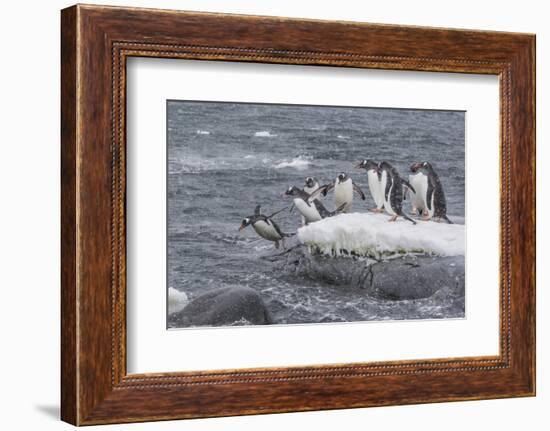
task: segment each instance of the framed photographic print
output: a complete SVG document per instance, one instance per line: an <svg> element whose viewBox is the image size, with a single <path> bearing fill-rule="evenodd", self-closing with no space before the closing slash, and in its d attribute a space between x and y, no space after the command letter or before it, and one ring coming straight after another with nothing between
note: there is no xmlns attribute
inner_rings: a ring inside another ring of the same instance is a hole
<svg viewBox="0 0 550 431"><path fill-rule="evenodd" d="M535 395L535 39L534 35L79 5L62 10L62 420L80 425L526 396Z"/></svg>

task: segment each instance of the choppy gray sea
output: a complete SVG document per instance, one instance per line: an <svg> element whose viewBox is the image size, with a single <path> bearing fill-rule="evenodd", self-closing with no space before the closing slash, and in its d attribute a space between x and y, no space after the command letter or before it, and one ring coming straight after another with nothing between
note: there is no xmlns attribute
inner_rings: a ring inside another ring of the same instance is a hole
<svg viewBox="0 0 550 431"><path fill-rule="evenodd" d="M168 101L168 286L185 293L190 300L209 289L231 286L247 286L258 290L277 324L382 320L447 318L464 317L464 293L442 292L423 299L397 300L372 296L359 287L287 268L288 259L270 259L277 252L271 243L259 238L251 227L239 233L238 228L243 217L253 214L255 205L261 204L266 215L290 204L280 196L291 185L303 186L305 176L315 176L323 183L333 179L339 171L347 172L368 196L366 201L354 200L354 211L365 211L372 206L365 173L352 168L353 163L364 158L390 161L407 179L410 163L417 161L429 161L437 170L446 192L449 218L464 224L465 188L465 112L445 111L227 103ZM300 223L298 213L285 211L274 218L285 232L295 232Z"/></svg>

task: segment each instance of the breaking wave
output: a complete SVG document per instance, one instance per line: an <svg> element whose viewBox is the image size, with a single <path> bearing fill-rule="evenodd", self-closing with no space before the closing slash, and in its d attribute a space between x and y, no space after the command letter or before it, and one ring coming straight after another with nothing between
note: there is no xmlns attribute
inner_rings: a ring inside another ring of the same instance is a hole
<svg viewBox="0 0 550 431"><path fill-rule="evenodd" d="M300 169L298 170L306 169L311 163L311 158L307 158L303 156L298 156L289 161L285 159L285 160L282 161L275 165L275 169L287 168L291 168Z"/></svg>

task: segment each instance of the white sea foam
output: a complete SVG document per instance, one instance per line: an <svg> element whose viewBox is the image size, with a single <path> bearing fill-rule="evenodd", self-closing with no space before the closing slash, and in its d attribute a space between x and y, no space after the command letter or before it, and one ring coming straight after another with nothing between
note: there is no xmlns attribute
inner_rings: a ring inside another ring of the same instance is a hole
<svg viewBox="0 0 550 431"><path fill-rule="evenodd" d="M247 159L251 159L257 157L253 155L247 155L243 158Z"/></svg>
<svg viewBox="0 0 550 431"><path fill-rule="evenodd" d="M272 134L268 131L259 131L254 134L255 137L274 137L278 136L276 134Z"/></svg>
<svg viewBox="0 0 550 431"><path fill-rule="evenodd" d="M196 134L199 135L209 135L210 133L211 132L204 130L200 130L200 129L196 131Z"/></svg>
<svg viewBox="0 0 550 431"><path fill-rule="evenodd" d="M337 135L337 138L340 139L349 139L349 136L341 135Z"/></svg>
<svg viewBox="0 0 550 431"><path fill-rule="evenodd" d="M187 296L185 292L179 291L172 287L169 287L168 292L168 313L171 314L177 312L181 310L186 306L189 301Z"/></svg>
<svg viewBox="0 0 550 431"><path fill-rule="evenodd" d="M298 169L300 170L305 169L309 166L311 162L310 158L307 158L303 156L298 156L289 161L290 160L284 160L275 165L275 169L288 168L293 168Z"/></svg>
<svg viewBox="0 0 550 431"><path fill-rule="evenodd" d="M450 224L419 220L415 225L401 218L394 222L389 222L389 216L384 214L362 213L350 213L324 219L298 229L298 238L304 244L318 248L323 253L330 254L334 252L338 254L343 250L363 255L374 255L400 253L423 253L444 256L459 256L465 254L465 225Z"/></svg>

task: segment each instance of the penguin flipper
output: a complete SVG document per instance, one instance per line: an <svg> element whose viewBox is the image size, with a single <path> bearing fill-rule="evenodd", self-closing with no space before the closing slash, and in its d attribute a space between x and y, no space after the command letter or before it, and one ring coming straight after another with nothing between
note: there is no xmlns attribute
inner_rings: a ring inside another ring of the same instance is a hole
<svg viewBox="0 0 550 431"><path fill-rule="evenodd" d="M355 184L357 183L352 182L353 187L354 191L356 191L360 196L363 201L364 199L365 201L366 197L364 193L358 185Z"/></svg>
<svg viewBox="0 0 550 431"><path fill-rule="evenodd" d="M269 219L280 213L288 208L288 206L283 208L282 209L275 212L268 216L266 217ZM294 205L293 203L292 207Z"/></svg>
<svg viewBox="0 0 550 431"><path fill-rule="evenodd" d="M429 211L432 211L432 197L435 191L435 189L431 181L428 181L428 186L426 196L426 205Z"/></svg>
<svg viewBox="0 0 550 431"><path fill-rule="evenodd" d="M402 183L411 191L413 192L411 193L416 193L416 192L413 186L406 180L402 178L401 179Z"/></svg>
<svg viewBox="0 0 550 431"><path fill-rule="evenodd" d="M284 238L285 234L281 231L280 227L272 220L268 220L268 223L272 225L281 238L281 239Z"/></svg>
<svg viewBox="0 0 550 431"><path fill-rule="evenodd" d="M317 197L319 193L325 196L334 188L334 182L332 182L321 186L313 192L310 196L313 200Z"/></svg>
<svg viewBox="0 0 550 431"><path fill-rule="evenodd" d="M393 178L389 175L387 175L386 184L384 194L384 200L387 201L389 200L389 194L391 186L393 182Z"/></svg>
<svg viewBox="0 0 550 431"><path fill-rule="evenodd" d="M329 217L331 214L324 206L319 200L315 199L313 202L313 203L315 206L321 217L324 218Z"/></svg>

